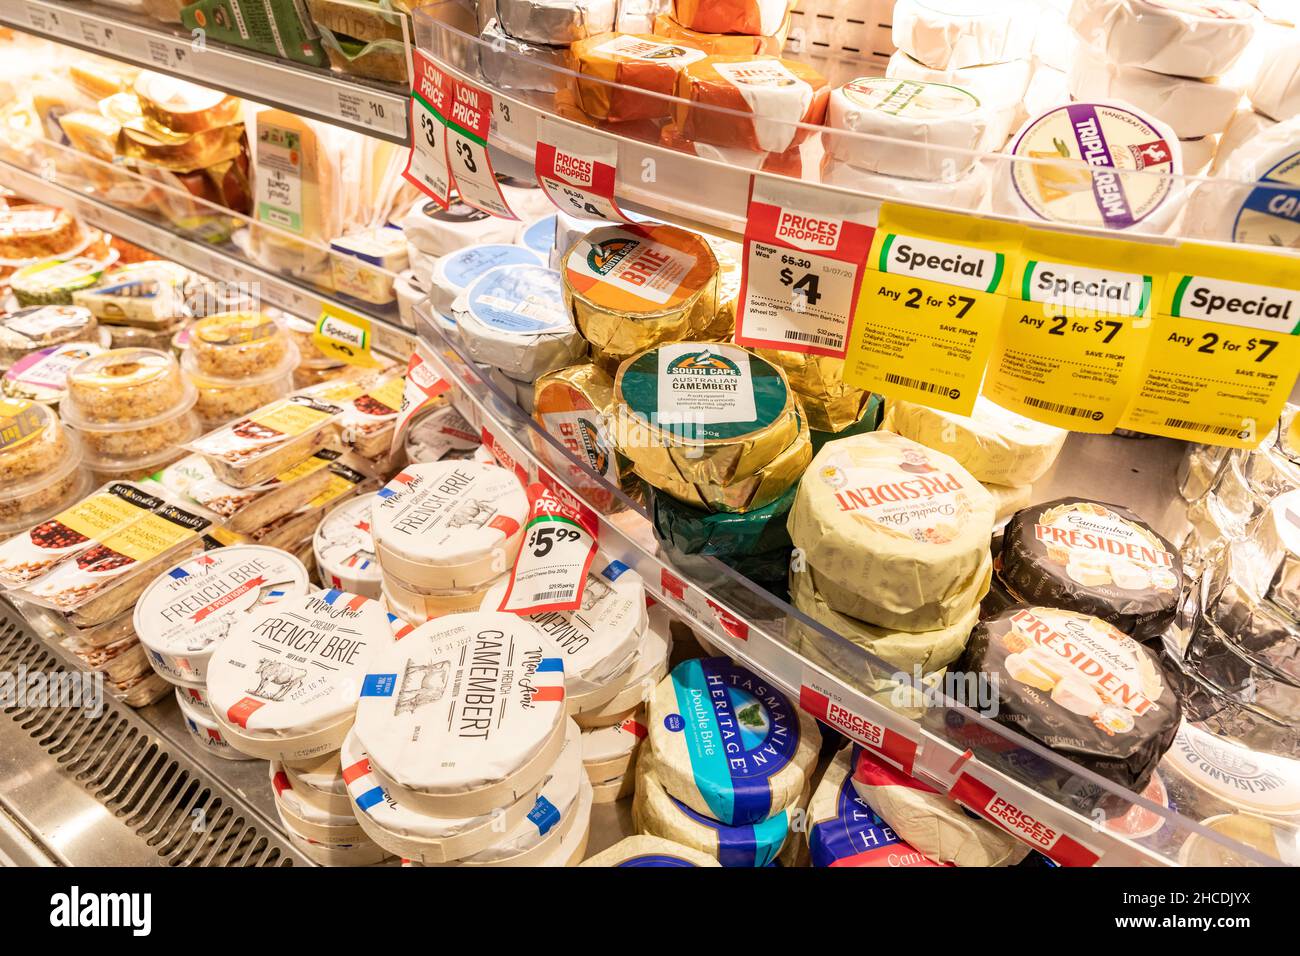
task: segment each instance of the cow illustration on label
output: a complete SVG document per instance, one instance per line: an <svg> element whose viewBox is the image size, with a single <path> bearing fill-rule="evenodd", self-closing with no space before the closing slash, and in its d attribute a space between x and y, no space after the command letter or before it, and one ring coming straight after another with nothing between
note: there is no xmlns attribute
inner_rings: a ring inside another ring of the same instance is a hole
<svg viewBox="0 0 1300 956"><path fill-rule="evenodd" d="M450 670L450 663L444 660L433 663L416 663L409 660L406 664L400 688L395 700L394 714L412 713L424 706L441 700L446 692Z"/></svg>
<svg viewBox="0 0 1300 956"><path fill-rule="evenodd" d="M491 505L482 501L471 499L458 504L448 519L448 526L455 528L471 527L475 528L482 527L492 516L495 512Z"/></svg>
<svg viewBox="0 0 1300 956"><path fill-rule="evenodd" d="M302 681L308 672L302 668L292 666L271 658L261 658L255 670L259 680L257 687L248 691L251 696L270 702L283 701Z"/></svg>

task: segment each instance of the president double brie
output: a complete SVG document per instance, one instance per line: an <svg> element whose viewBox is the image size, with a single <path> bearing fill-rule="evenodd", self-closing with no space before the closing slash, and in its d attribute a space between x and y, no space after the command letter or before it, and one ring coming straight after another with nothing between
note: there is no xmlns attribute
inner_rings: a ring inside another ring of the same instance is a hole
<svg viewBox="0 0 1300 956"><path fill-rule="evenodd" d="M1256 9L1244 0L1075 0L1070 10L1069 23L1077 35L1103 53L1112 62L1136 66L1174 76L1193 77L1215 77L1228 72L1251 41L1260 19Z"/></svg>
<svg viewBox="0 0 1300 956"><path fill-rule="evenodd" d="M876 432L828 442L817 455L801 483L789 520L790 536L814 574L817 588L834 610L882 627L921 632L951 625L969 611L968 594L985 561L994 518L994 504L987 490L952 458L892 433Z"/></svg>
<svg viewBox="0 0 1300 956"><path fill-rule="evenodd" d="M469 355L477 362L491 365L518 381L531 382L546 372L582 361L587 355L587 343L582 337L564 303L559 273L541 265L514 264L494 268L479 277L465 292L455 313L459 337Z"/></svg>
<svg viewBox="0 0 1300 956"><path fill-rule="evenodd" d="M518 553L528 509L527 496L514 473L498 466L469 461L449 461L409 465L372 498L371 531L383 573L407 590L432 594L483 587L510 568Z"/></svg>
<svg viewBox="0 0 1300 956"><path fill-rule="evenodd" d="M1094 50L1081 46L1074 58L1068 73L1068 86L1071 97L1082 102L1118 101L1127 103L1167 124L1180 139L1192 139L1221 132L1226 128L1241 100L1244 88L1230 79L1201 79L1166 75L1135 65L1124 65L1107 61Z"/></svg>
<svg viewBox="0 0 1300 956"><path fill-rule="evenodd" d="M1029 58L1033 45L1037 10L1020 0L897 0L892 11L892 38L894 45L925 65L937 69L955 69Z"/></svg>
<svg viewBox="0 0 1300 956"><path fill-rule="evenodd" d="M446 616L419 626L376 658L364 679L356 719L356 736L379 776L419 811L445 816L474 816L514 803L537 785L558 757L566 736L564 666L559 650L532 625L508 613L476 612Z"/></svg>
<svg viewBox="0 0 1300 956"><path fill-rule="evenodd" d="M158 576L136 602L133 614L133 628L147 651L151 666L163 677L174 682L203 684L212 654L231 631L263 609L285 599L304 597L311 588L306 570L297 559L281 550L254 545L237 544L214 550L178 564Z"/></svg>
<svg viewBox="0 0 1300 956"><path fill-rule="evenodd" d="M236 748L253 756L293 761L313 758L337 749L352 722L363 679L382 650L393 643L393 635L382 605L365 597L332 590L280 601L240 622L212 656L207 675L208 698L217 722Z"/></svg>
<svg viewBox="0 0 1300 956"><path fill-rule="evenodd" d="M980 395L970 416L963 416L905 401L890 401L882 428L949 455L980 482L1016 486L1033 484L1050 470L1068 434L1066 430L1034 421L1002 407Z"/></svg>
<svg viewBox="0 0 1300 956"><path fill-rule="evenodd" d="M658 778L668 792L691 809L728 825L744 825L766 820L797 801L808 782L821 741L814 720L765 679L721 657L682 661L658 686L650 702L650 741L655 757Z"/></svg>

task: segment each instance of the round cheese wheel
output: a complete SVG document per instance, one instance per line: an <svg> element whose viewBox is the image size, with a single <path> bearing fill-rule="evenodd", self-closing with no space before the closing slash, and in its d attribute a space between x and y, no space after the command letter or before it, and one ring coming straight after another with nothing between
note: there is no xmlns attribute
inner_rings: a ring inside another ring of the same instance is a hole
<svg viewBox="0 0 1300 956"><path fill-rule="evenodd" d="M1157 654L1098 618L1068 610L1017 605L981 622L972 636L959 668L978 675L997 691L997 708L994 719L1060 753L1063 757L1135 792L1143 790L1178 729L1181 713L1178 696L1165 678ZM1047 768L1048 775L1060 777L1062 785L1078 785L1064 768Z"/></svg>
<svg viewBox="0 0 1300 956"><path fill-rule="evenodd" d="M289 776L282 763L273 759L269 765L270 779L277 807L294 823L294 829L301 834L325 843L354 843L367 839L351 810L348 801L344 800L341 807L325 807L304 787Z"/></svg>
<svg viewBox="0 0 1300 956"><path fill-rule="evenodd" d="M1167 124L1180 139L1196 138L1220 132L1226 128L1241 100L1243 88L1227 80L1208 80L1166 75L1136 66L1127 66L1107 61L1093 51L1083 48L1074 59L1068 72L1068 86L1071 96L1080 101L1093 102L1113 100L1127 103Z"/></svg>
<svg viewBox="0 0 1300 956"><path fill-rule="evenodd" d="M808 781L821 742L814 720L769 682L723 657L682 661L657 687L650 704L650 743L655 754L658 777L668 792L693 810L729 825L752 824L766 819L798 799Z"/></svg>
<svg viewBox="0 0 1300 956"><path fill-rule="evenodd" d="M983 485L993 498L995 505L995 521L999 523L1006 521L1015 513L1027 507L1032 503L1033 495L1032 486L1026 485L1013 486L988 483L984 482Z"/></svg>
<svg viewBox="0 0 1300 956"><path fill-rule="evenodd" d="M564 666L559 650L532 625L509 614L478 612L450 615L422 624L374 660L356 714L357 735L381 781L393 785L414 809L443 816L471 816L513 803L536 785L555 762L564 743L565 721Z"/></svg>
<svg viewBox="0 0 1300 956"><path fill-rule="evenodd" d="M1208 175L1211 164L1215 157L1220 139L1220 135L1208 135L1195 139L1180 139L1180 146L1183 157L1185 175L1189 177L1200 177Z"/></svg>
<svg viewBox="0 0 1300 956"><path fill-rule="evenodd" d="M428 257L442 257L468 245L510 243L517 225L514 221L493 216L454 197L446 210L432 200L422 199L413 204L398 222L411 246Z"/></svg>
<svg viewBox="0 0 1300 956"><path fill-rule="evenodd" d="M1247 92L1253 109L1277 121L1288 120L1300 114L1300 39L1293 30L1288 42L1269 52Z"/></svg>
<svg viewBox="0 0 1300 956"><path fill-rule="evenodd" d="M383 606L365 597L331 590L316 594L284 599L238 622L213 655L207 673L208 698L217 722L235 747L250 755L285 760L304 760L337 749L353 718L362 680L374 661L394 640Z"/></svg>
<svg viewBox="0 0 1300 956"><path fill-rule="evenodd" d="M841 748L827 768L809 803L806 835L812 867L932 867L938 865L904 842L858 794L854 786L853 771L859 748L855 745Z"/></svg>
<svg viewBox="0 0 1300 956"><path fill-rule="evenodd" d="M1228 158L1242 145L1252 139L1258 134L1276 125L1275 121L1251 109L1244 108L1237 111L1219 141L1211 170L1211 175L1219 175Z"/></svg>
<svg viewBox="0 0 1300 956"><path fill-rule="evenodd" d="M355 867L376 865L387 861L390 857L389 852L368 840L352 844L325 844L296 833L286 822L286 834L293 846L308 859L320 866L331 867Z"/></svg>
<svg viewBox="0 0 1300 956"><path fill-rule="evenodd" d="M788 523L792 540L814 573L817 588L834 610L880 627L921 632L951 625L970 610L969 591L986 561L995 505L987 491L952 458L892 433L874 432L828 442L819 452L801 483Z"/></svg>
<svg viewBox="0 0 1300 956"><path fill-rule="evenodd" d="M1002 407L980 395L969 417L905 401L889 401L881 428L931 448L940 449L954 459L980 482L1007 485L1029 485L1043 477L1052 467L1068 434L1067 430L1034 421Z"/></svg>
<svg viewBox="0 0 1300 956"><path fill-rule="evenodd" d="M563 300L560 274L541 265L512 264L491 269L477 278L460 299L455 314L460 339L470 357L477 362L492 365L518 381L532 382L543 373L585 360L588 344L579 333Z"/></svg>
<svg viewBox="0 0 1300 956"><path fill-rule="evenodd" d="M1068 89L1068 73L1063 69L1054 68L1044 63L1036 61L1033 73L1024 95L1023 108L1026 116L1037 116L1070 102L1070 95Z"/></svg>
<svg viewBox="0 0 1300 956"><path fill-rule="evenodd" d="M134 630L147 651L151 665L164 679L201 685L206 680L208 665L215 650L232 630L260 611L286 598L305 596L311 588L307 571L296 558L277 549L253 545L230 545L179 563L156 577L136 602L132 618Z"/></svg>
<svg viewBox="0 0 1300 956"><path fill-rule="evenodd" d="M621 722L605 727L587 728L582 731L582 756L585 771L594 785L622 778L631 771L641 744L648 732L646 724L648 717L643 704Z"/></svg>
<svg viewBox="0 0 1300 956"><path fill-rule="evenodd" d="M1029 119L1016 134L1007 150L1014 158L1036 162L1003 162L998 165L998 184L992 193L994 210L1004 214L1088 227L1145 232L1165 230L1180 207L1182 160L1176 133L1165 123L1122 102L1093 101L1062 104Z"/></svg>
<svg viewBox="0 0 1300 956"><path fill-rule="evenodd" d="M527 495L514 473L498 466L457 460L409 465L372 498L371 531L384 575L409 591L437 595L448 591L481 588L512 567L520 546L528 509Z"/></svg>
<svg viewBox="0 0 1300 956"><path fill-rule="evenodd" d="M213 718L211 712L194 706L182 695L181 688L177 688L177 700L183 724L195 742L206 752L223 759L240 761L254 759L234 747Z"/></svg>
<svg viewBox="0 0 1300 956"><path fill-rule="evenodd" d="M856 748L853 757L852 785L857 794L881 819L896 836L933 863L977 867L1013 866L1028 854L1029 849L1005 831L968 813L957 804L927 785L876 759L864 749Z"/></svg>
<svg viewBox="0 0 1300 956"><path fill-rule="evenodd" d="M1070 25L1078 36L1101 51L1107 60L1174 76L1191 77L1215 77L1227 72L1250 43L1260 19L1256 10L1244 0L1126 0L1076 0L1070 11Z"/></svg>
<svg viewBox="0 0 1300 956"><path fill-rule="evenodd" d="M612 34L599 35L574 43L570 50L574 71L580 75L575 84L578 103L583 113L595 121L610 122L668 118L673 108L672 98L680 71L687 65L706 56L703 50L690 43L674 42L652 35ZM649 91L657 95L646 95L642 91ZM596 78L596 83L584 77Z"/></svg>
<svg viewBox="0 0 1300 956"><path fill-rule="evenodd" d="M1232 741L1215 736L1185 720L1180 726L1160 766L1169 783L1175 805L1192 809L1197 815L1246 811L1265 816L1292 819L1300 817L1300 761L1253 750Z"/></svg>
<svg viewBox="0 0 1300 956"><path fill-rule="evenodd" d="M1025 119L1023 102L1034 67L1033 61L1025 59L954 69L934 69L914 59L900 49L890 57L885 76L895 79L944 84L968 91L976 97L985 109L987 126L977 148L986 151L1000 150L1011 133Z"/></svg>
<svg viewBox="0 0 1300 956"><path fill-rule="evenodd" d="M545 265L554 268L553 255L555 251L559 211L550 213L520 224L515 235L515 242L535 253Z"/></svg>
<svg viewBox="0 0 1300 956"><path fill-rule="evenodd" d="M628 837L611 847L591 857L582 863L582 867L716 867L720 865L716 859L699 851L671 841L653 836L637 835Z"/></svg>
<svg viewBox="0 0 1300 956"><path fill-rule="evenodd" d="M980 156L976 151L985 138L989 123L989 111L974 92L957 86L914 80L863 76L831 91L827 119L828 127L871 137L828 134L829 152L835 158L872 172L928 180L950 179L967 174Z"/></svg>
<svg viewBox="0 0 1300 956"><path fill-rule="evenodd" d="M640 705L648 699L654 689L667 673L673 644L668 613L662 604L656 604L648 611L648 623L639 643L635 659L628 671L625 683L620 677L620 687L615 696L600 706L587 708L572 715L583 729L609 726L621 723L631 716Z"/></svg>
<svg viewBox="0 0 1300 956"><path fill-rule="evenodd" d="M953 69L1025 59L1031 55L1038 10L1019 0L897 0L892 11L892 38L895 46L923 64L936 69Z"/></svg>
<svg viewBox="0 0 1300 956"><path fill-rule="evenodd" d="M1192 194L1185 221L1187 233L1195 237L1267 246L1300 247L1300 199L1296 190L1300 183L1300 116L1263 130L1231 150L1222 162L1218 172L1219 180L1200 183Z"/></svg>
<svg viewBox="0 0 1300 956"><path fill-rule="evenodd" d="M381 598L382 578L370 529L371 503L369 495L354 498L335 508L318 525L313 537L313 549L318 576L331 587L377 599Z"/></svg>
<svg viewBox="0 0 1300 956"><path fill-rule="evenodd" d="M508 241L499 243L462 246L436 259L430 278L430 298L433 309L450 315L459 298L484 275L500 267L541 266L541 259L531 250ZM466 308L462 307L456 311L465 312Z"/></svg>
<svg viewBox="0 0 1300 956"><path fill-rule="evenodd" d="M1032 506L1015 514L1004 531L999 574L1004 584L1023 601L1072 610L1101 618L1139 641L1158 639L1172 619L1183 587L1182 561L1175 547L1133 513L1122 507L1075 498L1062 498Z"/></svg>

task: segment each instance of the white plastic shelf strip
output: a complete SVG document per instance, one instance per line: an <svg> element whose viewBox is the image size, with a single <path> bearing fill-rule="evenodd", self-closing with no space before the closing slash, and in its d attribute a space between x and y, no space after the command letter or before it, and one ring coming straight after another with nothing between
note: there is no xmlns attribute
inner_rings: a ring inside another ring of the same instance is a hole
<svg viewBox="0 0 1300 956"><path fill-rule="evenodd" d="M179 29L134 19L124 12L84 3L65 3L54 0L0 0L0 24L145 68L166 73L303 115L403 144L410 140L407 117L408 91L368 85L322 69L315 69L211 42L198 44Z"/></svg>
<svg viewBox="0 0 1300 956"><path fill-rule="evenodd" d="M630 510L610 517L595 507L601 550L638 571L650 594L698 630L718 649L773 682L826 725L867 746L921 780L954 797L985 818L993 820L1033 848L1080 865L1133 866L1172 865L1168 857L1066 807L928 731L923 726L883 706L807 660L787 645L770 621L751 620L718 598L716 588L706 589L658 557L646 518ZM580 468L491 382L479 376L471 361L430 320L424 309L417 307L418 352L454 387L457 403L468 403L478 412L484 441L504 464L528 481L543 480L580 502L585 500L571 479L576 474L587 490L601 482ZM961 715L973 731L999 736L1000 728L967 711ZM1226 841L1191 821L1179 820L1179 825L1216 843ZM1255 860L1252 850L1229 843L1235 853ZM555 467L556 459L567 459L564 467ZM1078 768L1081 779L1090 775Z"/></svg>
<svg viewBox="0 0 1300 956"><path fill-rule="evenodd" d="M327 304L349 309L355 308L313 292L282 277L231 256L219 248L179 236L160 225L144 220L0 159L0 184L32 200L67 209L87 223L214 279L232 283L256 283L262 300L279 310L316 322ZM415 346L412 333L376 316L366 315L373 326L373 349L403 362Z"/></svg>

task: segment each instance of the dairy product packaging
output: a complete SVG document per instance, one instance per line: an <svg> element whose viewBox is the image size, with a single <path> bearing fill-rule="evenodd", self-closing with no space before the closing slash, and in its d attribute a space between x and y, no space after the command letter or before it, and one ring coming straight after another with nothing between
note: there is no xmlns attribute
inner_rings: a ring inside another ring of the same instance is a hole
<svg viewBox="0 0 1300 956"><path fill-rule="evenodd" d="M1220 76L1228 72L1253 38L1261 17L1253 6L1243 0L1186 0L1172 4L1161 0L1077 0L1070 9L1069 22L1076 35L1102 51L1107 60L1173 76L1202 78Z"/></svg>
<svg viewBox="0 0 1300 956"><path fill-rule="evenodd" d="M1192 139L1222 132L1230 121L1242 98L1243 86L1227 78L1201 79L1167 75L1137 66L1126 66L1107 61L1095 51L1084 48L1077 52L1068 71L1069 92L1074 99L1084 102L1116 101L1127 103L1167 124L1180 139Z"/></svg>
<svg viewBox="0 0 1300 956"><path fill-rule="evenodd" d="M1239 144L1230 144L1217 170L1219 179L1198 183L1192 194L1185 219L1185 227L1190 235L1202 238L1288 248L1300 247L1300 230L1297 226L1300 208L1300 121L1300 116L1269 127L1266 120L1246 124L1264 128ZM1224 138L1235 133L1231 128Z"/></svg>
<svg viewBox="0 0 1300 956"><path fill-rule="evenodd" d="M1036 7L1018 0L900 0L894 6L891 19L893 44L916 60L934 69L953 69L1027 59L1032 51L1037 21Z"/></svg>
<svg viewBox="0 0 1300 956"><path fill-rule="evenodd" d="M890 57L885 76L892 79L941 84L964 90L976 97L986 112L986 126L978 148L984 151L1000 150L1010 134L1025 118L1027 92L1035 69L1033 61L1026 59L955 69L932 69L899 49Z"/></svg>
<svg viewBox="0 0 1300 956"><path fill-rule="evenodd" d="M499 266L480 276L466 292L455 311L458 335L472 359L499 369L515 380L530 383L546 372L583 361L587 354L587 346L563 300L561 275L542 265L514 265L506 267Z"/></svg>
<svg viewBox="0 0 1300 956"><path fill-rule="evenodd" d="M658 836L636 835L627 838L581 863L585 867L713 867L721 865L714 857Z"/></svg>
<svg viewBox="0 0 1300 956"><path fill-rule="evenodd" d="M652 119L667 119L672 111L671 97L675 92L679 74L684 67L707 56L706 52L686 40L669 41L651 34L612 33L598 35L574 43L570 49L574 70L581 75L575 82L577 102L581 110L592 119L604 122L621 122ZM661 95L646 95L638 90Z"/></svg>

